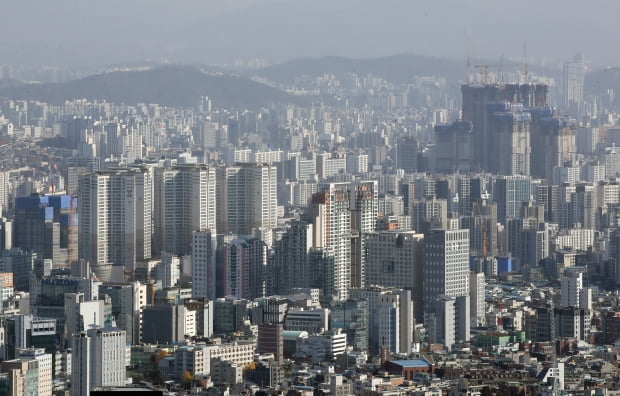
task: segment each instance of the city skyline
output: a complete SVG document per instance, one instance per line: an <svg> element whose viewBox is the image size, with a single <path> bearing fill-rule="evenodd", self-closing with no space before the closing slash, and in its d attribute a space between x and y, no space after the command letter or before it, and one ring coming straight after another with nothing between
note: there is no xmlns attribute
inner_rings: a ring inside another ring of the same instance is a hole
<svg viewBox="0 0 620 396"><path fill-rule="evenodd" d="M11 8L0 33L0 137L0 395L95 395L108 392L210 396L350 396L613 396L620 393L620 111L620 67L600 68L617 55L607 47L616 41L615 17L620 6L608 0L587 7L577 2L418 1L243 0L236 2L186 0L173 8L164 0L35 2L28 0Z"/></svg>

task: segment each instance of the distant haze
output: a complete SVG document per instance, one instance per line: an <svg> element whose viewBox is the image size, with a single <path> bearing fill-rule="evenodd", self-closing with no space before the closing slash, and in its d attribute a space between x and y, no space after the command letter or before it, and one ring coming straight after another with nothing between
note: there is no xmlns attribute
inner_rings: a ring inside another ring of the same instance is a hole
<svg viewBox="0 0 620 396"><path fill-rule="evenodd" d="M523 59L523 42L527 42L528 58L545 59L555 66L581 52L598 65L620 65L620 53L614 48L620 37L617 18L620 13L620 2L616 0L599 0L592 2L577 0L521 0L517 1L485 0L151 0L19 0L4 5L0 34L0 64L26 65L96 66L138 61L167 59L175 63L227 63L237 59L264 58L274 62L296 58L335 55L366 58L401 53L412 53L465 59L466 56L499 59L502 53L506 58Z"/></svg>

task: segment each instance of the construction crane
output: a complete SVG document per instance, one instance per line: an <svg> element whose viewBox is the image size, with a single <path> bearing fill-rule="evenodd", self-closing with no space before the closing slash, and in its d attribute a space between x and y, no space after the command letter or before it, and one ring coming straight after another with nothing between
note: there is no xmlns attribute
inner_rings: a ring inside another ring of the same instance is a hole
<svg viewBox="0 0 620 396"><path fill-rule="evenodd" d="M499 64L484 64L474 65L474 68L478 69L482 75L482 83L486 84L490 83L489 69L494 68L498 69L498 73L501 75L501 83L503 83L503 75L502 71L504 66L513 67L522 66L518 63L512 63L504 64L503 59L503 55Z"/></svg>
<svg viewBox="0 0 620 396"><path fill-rule="evenodd" d="M528 84L528 64L527 49L526 42L523 43L524 59L524 83L527 84Z"/></svg>

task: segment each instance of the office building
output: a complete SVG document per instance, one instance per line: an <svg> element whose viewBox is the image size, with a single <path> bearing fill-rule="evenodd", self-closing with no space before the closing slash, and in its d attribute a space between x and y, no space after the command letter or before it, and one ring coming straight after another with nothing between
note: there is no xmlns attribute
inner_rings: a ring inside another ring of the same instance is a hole
<svg viewBox="0 0 620 396"><path fill-rule="evenodd" d="M329 329L329 319L330 311L325 308L303 309L305 308L288 308L284 322L284 329L292 331L305 331L310 334L321 333Z"/></svg>
<svg viewBox="0 0 620 396"><path fill-rule="evenodd" d="M553 310L555 323L555 333L554 337L561 338L569 338L581 341L589 341L592 319L591 309L580 308L573 306L568 306L566 307L556 308Z"/></svg>
<svg viewBox="0 0 620 396"><path fill-rule="evenodd" d="M13 274L13 282L14 290L19 291L30 291L30 277L35 269L35 263L37 259L37 255L31 251L23 250L20 248L12 248L9 250L4 250L0 256L0 270L3 272L9 272Z"/></svg>
<svg viewBox="0 0 620 396"><path fill-rule="evenodd" d="M175 344L195 336L206 337L210 337L213 333L213 305L207 300L198 299L200 300L189 300L177 303L173 302L151 305L144 308L143 313L143 318L142 335L144 343L149 343L162 344L166 343Z"/></svg>
<svg viewBox="0 0 620 396"><path fill-rule="evenodd" d="M178 256L176 256L168 252L163 251L161 254L161 260L156 266L153 271L153 279L161 282L163 288L170 288L176 286L177 283L180 277L180 268L181 262Z"/></svg>
<svg viewBox="0 0 620 396"><path fill-rule="evenodd" d="M126 381L126 370L125 366L126 360L126 336L124 331L116 328L92 328L88 330L74 334L72 338L72 352L71 395L76 396L88 396L92 387L113 386L124 386Z"/></svg>
<svg viewBox="0 0 620 396"><path fill-rule="evenodd" d="M424 240L424 296L425 306L430 305L438 295L445 295L456 297L469 294L469 231L462 229L457 230L433 230L426 234Z"/></svg>
<svg viewBox="0 0 620 396"><path fill-rule="evenodd" d="M367 351L369 339L369 309L368 300L360 298L356 299L349 299L345 301L333 301L330 307L331 312L329 329L342 329L342 333L346 334L347 339L346 343L355 350L360 351Z"/></svg>
<svg viewBox="0 0 620 396"><path fill-rule="evenodd" d="M142 309L146 306L147 290L147 286L139 282L117 283L110 282L99 286L98 291L101 299L105 295L110 297L112 305L112 310L111 314L115 320L118 327L125 331L122 333L126 335L128 344L137 344L141 342L142 314Z"/></svg>
<svg viewBox="0 0 620 396"><path fill-rule="evenodd" d="M8 373L8 390L10 395L31 395L33 396L43 394L39 392L39 373L38 368L39 362L35 359L23 358L4 361L0 365L0 371L3 373Z"/></svg>
<svg viewBox="0 0 620 396"><path fill-rule="evenodd" d="M356 299L362 298L368 300L369 314L369 350L375 354L379 354L382 347L393 353L403 353L407 354L412 351L414 322L412 294L410 290L382 287L367 287L362 289L351 289L351 296Z"/></svg>
<svg viewBox="0 0 620 396"><path fill-rule="evenodd" d="M495 181L493 196L493 201L497 203L497 220L501 223L505 224L507 219L520 217L520 213L523 202L531 201L532 195L532 184L530 176L500 176Z"/></svg>
<svg viewBox="0 0 620 396"><path fill-rule="evenodd" d="M444 301L446 296L454 300L455 318L455 328L454 333L457 340L468 340L470 324L469 287L469 231L464 229L454 230L432 230L425 234L424 243L423 296L425 314L433 314L437 301ZM443 316L435 314L435 320L439 320ZM424 319L426 323L431 318L427 315ZM445 314L443 318L449 318ZM445 308L445 304L440 305Z"/></svg>
<svg viewBox="0 0 620 396"><path fill-rule="evenodd" d="M56 266L65 266L71 261L77 259L77 198L66 195L56 195L46 196L33 195L15 198L15 218L13 224L14 235L13 240L13 245L36 253L38 258L47 259L52 259Z"/></svg>
<svg viewBox="0 0 620 396"><path fill-rule="evenodd" d="M570 198L570 207L571 211L570 216L572 227L592 229L596 229L597 197L597 190L595 186L590 184L578 184L575 188L575 192L571 193Z"/></svg>
<svg viewBox="0 0 620 396"><path fill-rule="evenodd" d="M66 338L70 338L73 334L88 330L91 326L103 327L105 324L105 300L95 300L91 301L85 300L83 293L66 293L64 296L64 312L66 318L64 332Z"/></svg>
<svg viewBox="0 0 620 396"><path fill-rule="evenodd" d="M362 174L368 172L368 154L348 154L346 158L347 170L346 168L347 173L356 174Z"/></svg>
<svg viewBox="0 0 620 396"><path fill-rule="evenodd" d="M18 356L17 360L26 361L30 361L34 360L37 361L37 373L38 375L37 380L38 396L44 396L51 395L53 388L53 370L52 355L45 352L45 349L41 348L25 348L18 350ZM27 395L29 393L25 392L23 393Z"/></svg>
<svg viewBox="0 0 620 396"><path fill-rule="evenodd" d="M262 354L273 354L275 362L282 363L284 356L284 325L281 323L262 323L258 325L257 348L257 353Z"/></svg>
<svg viewBox="0 0 620 396"><path fill-rule="evenodd" d="M415 316L421 323L423 310L422 304L423 298L423 285L424 235L411 231L406 232L394 231L385 231L366 234L364 256L365 264L365 284L369 286L382 286L410 290L414 301Z"/></svg>
<svg viewBox="0 0 620 396"><path fill-rule="evenodd" d="M592 289L583 287L583 273L575 270L569 270L560 280L561 283L560 308L569 307L580 308L588 310L592 310Z"/></svg>

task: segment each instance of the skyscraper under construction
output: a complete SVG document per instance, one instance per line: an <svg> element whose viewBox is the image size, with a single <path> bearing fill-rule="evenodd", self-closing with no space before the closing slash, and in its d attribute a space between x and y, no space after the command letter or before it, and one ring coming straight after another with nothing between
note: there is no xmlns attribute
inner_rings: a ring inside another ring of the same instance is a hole
<svg viewBox="0 0 620 396"><path fill-rule="evenodd" d="M536 107L547 107L547 100L548 86L541 84L488 84L486 85L463 85L461 89L463 97L462 114L463 119L473 123L473 129L472 133L474 156L479 162L480 169L495 173L510 175L529 175L531 147L530 142L530 128L531 114L525 110Z"/></svg>
<svg viewBox="0 0 620 396"><path fill-rule="evenodd" d="M437 148L436 170L445 172L482 170L503 175L531 175L538 178L551 180L554 167L569 166L575 159L575 132L574 123L558 114L557 110L547 105L548 86L544 84L495 84L468 84L461 87L463 99L462 110L462 119L450 126L439 126L435 127ZM452 156L449 162L444 161L441 153L448 153ZM450 150L450 146L457 146L458 151ZM469 125L469 128L459 128L463 125ZM458 140L452 135L459 134ZM455 152L458 158L454 159Z"/></svg>

